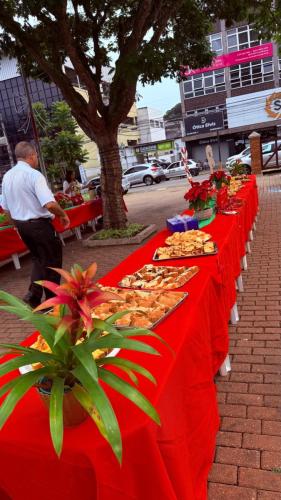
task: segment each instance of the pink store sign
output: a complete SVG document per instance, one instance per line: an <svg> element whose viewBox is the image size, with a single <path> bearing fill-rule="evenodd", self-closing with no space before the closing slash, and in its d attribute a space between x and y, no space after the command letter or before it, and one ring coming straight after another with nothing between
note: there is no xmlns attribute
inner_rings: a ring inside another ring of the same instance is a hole
<svg viewBox="0 0 281 500"><path fill-rule="evenodd" d="M213 63L210 67L198 68L199 69L189 70L187 66L182 74L185 76L189 76L213 70L221 69L227 67L269 57L272 57L273 53L273 46L271 42L264 44L247 49L245 49L227 54L221 55L214 58Z"/></svg>

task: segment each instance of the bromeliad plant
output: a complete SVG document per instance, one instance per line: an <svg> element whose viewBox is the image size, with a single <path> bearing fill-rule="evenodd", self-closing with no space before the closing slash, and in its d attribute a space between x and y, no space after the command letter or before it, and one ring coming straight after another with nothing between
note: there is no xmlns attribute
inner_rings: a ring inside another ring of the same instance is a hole
<svg viewBox="0 0 281 500"><path fill-rule="evenodd" d="M212 186L208 180L201 183L197 182L191 182L192 187L184 196L185 200L189 201L189 207L197 211L203 210L210 207L210 203L212 200L215 192Z"/></svg>
<svg viewBox="0 0 281 500"><path fill-rule="evenodd" d="M230 176L228 176L222 169L221 171L217 171L213 173L210 177L210 183L216 184L215 185L217 190L222 189L220 188L224 185L228 185L227 186L230 184Z"/></svg>
<svg viewBox="0 0 281 500"><path fill-rule="evenodd" d="M92 353L96 350L110 350L114 348L121 348L153 354L159 354L154 348L144 342L131 338L137 336L153 336L162 340L158 335L147 329L132 328L121 331L114 327L115 321L124 315L126 311L116 313L105 321L90 317L93 307L118 297L114 294L102 291L93 282L97 267L94 262L85 272L77 265L73 266L70 273L60 269L55 269L66 281L60 286L52 282L44 281L39 283L54 293L53 297L43 303L34 311L25 303L4 291L0 291L0 300L5 303L0 309L15 314L23 320L29 321L40 333L48 347L48 353L37 349L14 344L0 344L10 354L16 356L0 365L0 377L26 365L39 363L42 367L11 379L0 387L0 397L6 395L0 409L0 428L3 426L18 402L32 386L40 386L43 379L49 381L50 391L49 422L52 440L56 453L60 456L63 444L63 401L65 390L71 390L74 397L95 422L100 432L108 442L120 463L122 458L122 441L116 416L107 395L100 383L102 381L130 400L159 425L160 420L155 408L134 386L107 369L110 365L116 367L126 373L133 383L137 383L137 373L156 383L151 373L143 367L122 357L105 357L94 359ZM52 307L57 311L43 315L37 312Z"/></svg>

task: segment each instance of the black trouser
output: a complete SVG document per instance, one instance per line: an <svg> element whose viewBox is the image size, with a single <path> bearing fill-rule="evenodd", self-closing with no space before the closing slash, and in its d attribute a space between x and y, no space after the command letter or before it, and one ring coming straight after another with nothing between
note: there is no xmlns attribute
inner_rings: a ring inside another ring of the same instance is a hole
<svg viewBox="0 0 281 500"><path fill-rule="evenodd" d="M50 219L39 218L28 221L15 221L16 226L22 239L27 247L30 251L33 264L32 266L31 279L29 290L30 302L37 306L41 301L43 293L43 287L33 282L40 280L48 280L60 284L60 275L48 267L62 268L62 245L60 240L56 234ZM46 299L52 297L53 293L45 288Z"/></svg>

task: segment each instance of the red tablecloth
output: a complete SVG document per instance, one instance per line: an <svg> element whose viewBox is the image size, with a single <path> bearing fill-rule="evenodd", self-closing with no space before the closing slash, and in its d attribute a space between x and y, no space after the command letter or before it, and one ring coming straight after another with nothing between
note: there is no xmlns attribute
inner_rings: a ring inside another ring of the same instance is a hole
<svg viewBox="0 0 281 500"><path fill-rule="evenodd" d="M102 215L102 199L97 199L87 202L86 202L81 205L72 208L66 211L67 214L70 220L70 224L69 229L77 227L88 222L89 221L94 219L101 215ZM65 231L65 230L60 223L58 217L52 222L57 232L61 232Z"/></svg>
<svg viewBox="0 0 281 500"><path fill-rule="evenodd" d="M29 499L56 500L63 498L90 500L155 500L207 500L206 482L215 447L215 437L219 422L213 377L228 351L227 311L235 294L227 274L231 273L232 280L238 270L235 262L240 258L238 240L245 218L241 209L241 228L238 216L220 216L207 228L219 245L219 256L181 260L180 264L198 264L201 270L183 289L189 292L189 296L182 305L155 329L174 349L174 357L164 346L160 346L162 357L153 357L142 353L122 352L124 356L142 364L154 374L159 383L156 387L145 380L140 380L140 390L157 406L163 425L158 427L129 402L111 390L107 389L120 423L124 447L123 466L119 467L108 446L99 435L93 423L89 420L78 427L65 430L64 449L60 461L56 457L49 437L47 413L35 389L29 391L0 433L0 485L15 500ZM168 233L162 231L113 270L102 280L104 284L116 285L124 274L136 270L146 262L150 262L155 248L160 244ZM245 198L253 196L253 182L245 190ZM180 261L169 261L173 265L178 265ZM151 340L152 344L159 348L157 341Z"/></svg>
<svg viewBox="0 0 281 500"><path fill-rule="evenodd" d="M13 227L11 228L4 229L0 231L0 261L8 259L12 254L25 252L27 249L25 245L19 235L16 229Z"/></svg>
<svg viewBox="0 0 281 500"><path fill-rule="evenodd" d="M70 229L74 228L94 219L102 214L102 202L100 198L96 200L93 200L71 209L66 212L70 220ZM7 259L14 253L21 253L27 250L27 249L15 228L8 228L0 231L0 261ZM66 230L61 226L60 222L57 218L52 222L57 232L62 232Z"/></svg>

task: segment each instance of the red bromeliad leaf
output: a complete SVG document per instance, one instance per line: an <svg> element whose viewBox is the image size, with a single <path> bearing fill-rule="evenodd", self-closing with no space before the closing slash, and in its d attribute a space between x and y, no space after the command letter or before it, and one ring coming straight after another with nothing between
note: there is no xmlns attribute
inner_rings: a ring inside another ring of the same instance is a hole
<svg viewBox="0 0 281 500"><path fill-rule="evenodd" d="M74 280L73 276L68 272L62 269L50 267L50 269L51 269L55 271L60 275L68 282L73 282Z"/></svg>
<svg viewBox="0 0 281 500"><path fill-rule="evenodd" d="M111 300L121 300L119 296L118 295L111 292L103 292L95 291L88 294L87 295L87 300L91 308L95 307L100 304L107 302Z"/></svg>
<svg viewBox="0 0 281 500"><path fill-rule="evenodd" d="M97 265L95 262L89 266L87 270L83 273L85 279L93 280L91 279L96 275L97 269Z"/></svg>
<svg viewBox="0 0 281 500"><path fill-rule="evenodd" d="M71 274L75 280L81 284L84 280L83 279L83 272L81 267L77 265L74 265L71 270Z"/></svg>
<svg viewBox="0 0 281 500"><path fill-rule="evenodd" d="M73 299L68 295L62 295L54 297L53 297L45 301L35 308L34 311L35 312L46 309L47 308L52 307L56 305L67 305L71 308L76 308L76 301Z"/></svg>
<svg viewBox="0 0 281 500"><path fill-rule="evenodd" d="M51 282L47 280L43 280L39 281L36 281L36 283L48 289L54 293L56 294L58 290L59 286L59 285L53 282Z"/></svg>

